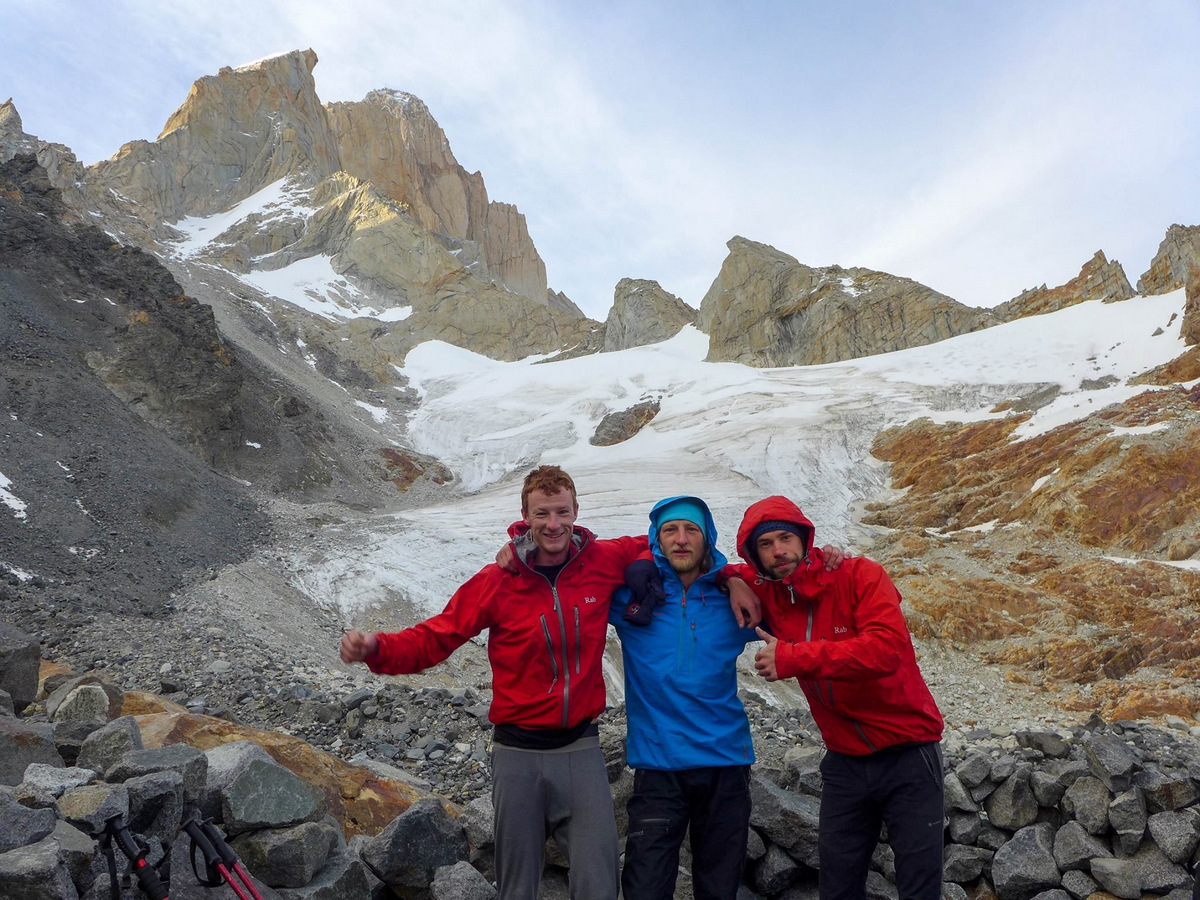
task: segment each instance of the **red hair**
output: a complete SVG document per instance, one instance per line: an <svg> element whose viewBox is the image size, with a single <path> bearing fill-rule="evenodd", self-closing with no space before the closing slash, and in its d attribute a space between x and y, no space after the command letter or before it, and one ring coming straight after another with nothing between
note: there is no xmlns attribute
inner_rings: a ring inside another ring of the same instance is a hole
<svg viewBox="0 0 1200 900"><path fill-rule="evenodd" d="M576 490L573 480L561 467L553 465L543 465L531 471L525 478L521 495L521 506L523 514L528 512L528 498L533 491L540 491L548 495L553 495L565 488L571 492L573 507L578 505Z"/></svg>

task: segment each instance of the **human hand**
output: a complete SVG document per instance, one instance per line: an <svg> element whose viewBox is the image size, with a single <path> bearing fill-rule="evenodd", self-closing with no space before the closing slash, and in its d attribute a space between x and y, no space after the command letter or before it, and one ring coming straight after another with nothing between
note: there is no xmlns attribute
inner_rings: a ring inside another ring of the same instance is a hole
<svg viewBox="0 0 1200 900"><path fill-rule="evenodd" d="M834 571L841 565L844 560L849 558L853 555L834 545L826 545L821 548L824 559L824 567L826 571Z"/></svg>
<svg viewBox="0 0 1200 900"><path fill-rule="evenodd" d="M374 654L377 648L377 640L373 634L364 634L356 630L349 630L342 635L340 646L340 656L343 662L349 663L362 662Z"/></svg>
<svg viewBox="0 0 1200 900"><path fill-rule="evenodd" d="M757 652L755 658L755 668L759 675L769 682L778 680L776 665L776 647L779 639L759 627L755 630L761 640L766 641L766 645Z"/></svg>
<svg viewBox="0 0 1200 900"><path fill-rule="evenodd" d="M744 580L732 576L726 582L729 592L730 604L739 626L743 628L756 626L762 621L761 603L758 597Z"/></svg>
<svg viewBox="0 0 1200 900"><path fill-rule="evenodd" d="M501 568L513 574L518 574L520 570L512 544L510 542L503 545L496 555L495 562Z"/></svg>

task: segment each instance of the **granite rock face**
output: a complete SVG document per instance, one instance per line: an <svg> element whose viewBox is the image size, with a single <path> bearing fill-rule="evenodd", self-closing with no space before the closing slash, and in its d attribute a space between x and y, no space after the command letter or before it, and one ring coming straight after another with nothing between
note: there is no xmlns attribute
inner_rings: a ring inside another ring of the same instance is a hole
<svg viewBox="0 0 1200 900"><path fill-rule="evenodd" d="M683 326L696 323L697 312L677 297L664 290L656 281L626 278L617 283L614 293L614 301L605 324L604 351L615 351L664 341L678 333Z"/></svg>
<svg viewBox="0 0 1200 900"><path fill-rule="evenodd" d="M1190 270L1186 284L1186 297L1184 317L1181 329L1183 339L1188 345L1193 346L1200 344L1200 263Z"/></svg>
<svg viewBox="0 0 1200 900"><path fill-rule="evenodd" d="M1054 288L1048 288L1044 285L1025 291L1017 297L996 307L993 311L998 320L1005 322L1026 316L1043 314L1091 300L1100 300L1104 302L1115 302L1128 299L1136 295L1121 265L1116 260L1108 261L1103 251L1097 251L1093 257L1083 266L1079 275L1067 283Z"/></svg>
<svg viewBox="0 0 1200 900"><path fill-rule="evenodd" d="M699 327L710 335L709 361L731 361L761 367L822 364L928 344L997 323L991 312L967 307L912 280L862 268L809 267L772 247L736 236L728 244L730 252L700 306Z"/></svg>
<svg viewBox="0 0 1200 900"><path fill-rule="evenodd" d="M524 216L511 204L490 201L480 172L469 173L456 161L445 134L420 98L400 91L374 90L359 102L330 103L326 106L338 146L342 170L362 181L371 183L381 194L403 205L419 228L474 245L466 249L484 278L540 303L548 302L545 266L530 238Z"/></svg>
<svg viewBox="0 0 1200 900"><path fill-rule="evenodd" d="M58 179L67 203L82 213L97 214L123 238L169 258L203 261L242 275L275 272L293 265L330 265L337 280L324 289L329 314L289 323L309 346L321 346L379 378L416 343L437 338L504 360L578 347L595 327L568 299L547 289L545 266L530 237L524 216L513 205L490 201L481 174L466 172L455 159L445 135L420 99L398 91L375 90L360 102L321 105L312 75L317 55L308 50L292 52L199 79L156 141L127 143L113 158ZM219 233L181 248L180 221L227 211L249 198L246 215ZM345 345L347 319L409 307L381 324L378 353Z"/></svg>
<svg viewBox="0 0 1200 900"><path fill-rule="evenodd" d="M224 210L279 179L291 176L324 177L338 170L338 152L326 111L317 98L312 72L318 58L312 49L275 56L235 69L227 67L195 81L185 102L168 119L156 142L135 141L125 145L111 158L88 168L88 182L98 188L112 188L127 198L136 214L170 220L187 215L206 215Z"/></svg>
<svg viewBox="0 0 1200 900"><path fill-rule="evenodd" d="M1139 279L1137 285L1138 293L1145 295L1163 294L1184 287L1187 283L1190 271L1200 266L1200 226L1188 226L1173 224L1168 229L1149 268Z"/></svg>

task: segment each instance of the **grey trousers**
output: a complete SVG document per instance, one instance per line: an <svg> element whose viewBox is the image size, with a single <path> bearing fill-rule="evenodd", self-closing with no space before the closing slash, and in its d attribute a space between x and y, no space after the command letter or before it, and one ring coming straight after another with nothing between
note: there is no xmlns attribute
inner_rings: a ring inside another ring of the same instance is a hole
<svg viewBox="0 0 1200 900"><path fill-rule="evenodd" d="M557 750L525 750L494 744L492 797L495 813L495 861L500 900L537 900L543 870L546 839L552 836L568 861L571 900L616 900L619 880L618 846L613 804L598 738L592 735Z"/></svg>

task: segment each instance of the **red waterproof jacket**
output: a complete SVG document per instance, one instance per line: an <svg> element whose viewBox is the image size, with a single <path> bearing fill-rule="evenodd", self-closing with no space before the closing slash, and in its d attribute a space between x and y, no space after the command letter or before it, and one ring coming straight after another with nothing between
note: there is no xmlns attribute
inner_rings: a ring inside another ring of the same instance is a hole
<svg viewBox="0 0 1200 900"><path fill-rule="evenodd" d="M624 570L647 546L646 537L599 540L588 530L575 525L570 558L553 584L525 562L534 544L528 536L516 536L514 544L521 571L514 575L491 563L460 587L440 614L401 632L377 634L377 651L365 661L372 671L387 674L416 673L441 662L470 638L489 628L488 653L492 668L493 696L489 717L493 724L507 724L529 729L563 729L597 717L606 708L602 664L611 594L624 581Z"/></svg>
<svg viewBox="0 0 1200 900"><path fill-rule="evenodd" d="M865 755L893 745L941 740L943 719L917 665L911 637L900 609L901 596L880 564L863 557L847 558L834 572L825 572L821 550L813 548L814 526L792 501L777 495L753 504L746 512L737 534L738 552L749 565L739 567L739 573L762 600L764 621L779 641L775 652L778 677L797 677L828 749L851 755ZM781 581L767 575L749 538L756 525L773 519L800 525L807 555L798 568Z"/></svg>

